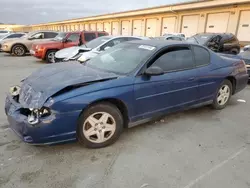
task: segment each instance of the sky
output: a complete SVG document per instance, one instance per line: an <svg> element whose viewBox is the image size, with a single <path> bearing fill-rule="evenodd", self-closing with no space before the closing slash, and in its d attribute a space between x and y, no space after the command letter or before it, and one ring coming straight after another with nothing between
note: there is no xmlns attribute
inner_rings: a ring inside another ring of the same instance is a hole
<svg viewBox="0 0 250 188"><path fill-rule="evenodd" d="M109 13L138 9L170 4L177 3L185 2L189 0L127 0L123 1L119 0L0 0L0 22L4 23L25 24L34 24L43 23L68 19L74 18L78 18Z"/></svg>

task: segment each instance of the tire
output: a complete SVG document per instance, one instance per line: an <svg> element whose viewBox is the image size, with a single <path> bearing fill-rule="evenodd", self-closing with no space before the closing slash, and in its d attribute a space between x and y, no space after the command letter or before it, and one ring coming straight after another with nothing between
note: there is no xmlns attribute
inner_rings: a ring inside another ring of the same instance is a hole
<svg viewBox="0 0 250 188"><path fill-rule="evenodd" d="M18 45L14 45L12 48L11 53L15 55L16 56L24 56L25 55L27 51L25 46L17 44Z"/></svg>
<svg viewBox="0 0 250 188"><path fill-rule="evenodd" d="M57 50L48 50L46 53L45 57L45 61L48 63L55 63L54 57L55 59L55 52L56 54Z"/></svg>
<svg viewBox="0 0 250 188"><path fill-rule="evenodd" d="M230 53L231 51L231 54L236 55L239 53L239 50L235 48L231 49Z"/></svg>
<svg viewBox="0 0 250 188"><path fill-rule="evenodd" d="M80 144L88 148L100 148L105 147L114 143L118 139L121 134L123 130L123 126L124 122L122 115L118 108L112 104L107 102L102 102L89 107L81 114L78 120L77 133L77 138Z"/></svg>
<svg viewBox="0 0 250 188"><path fill-rule="evenodd" d="M229 101L232 95L232 83L228 80L224 80L216 92L216 94L213 100L213 102L212 107L217 110L220 110L225 108Z"/></svg>

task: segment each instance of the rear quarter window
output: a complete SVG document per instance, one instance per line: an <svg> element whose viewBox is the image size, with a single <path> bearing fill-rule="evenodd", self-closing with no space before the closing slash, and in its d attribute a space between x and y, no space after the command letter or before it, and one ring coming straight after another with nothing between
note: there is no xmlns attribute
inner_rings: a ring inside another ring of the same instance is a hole
<svg viewBox="0 0 250 188"><path fill-rule="evenodd" d="M204 48L197 46L193 46L194 57L194 59L195 57L196 67L204 66L210 64L210 55L209 51Z"/></svg>

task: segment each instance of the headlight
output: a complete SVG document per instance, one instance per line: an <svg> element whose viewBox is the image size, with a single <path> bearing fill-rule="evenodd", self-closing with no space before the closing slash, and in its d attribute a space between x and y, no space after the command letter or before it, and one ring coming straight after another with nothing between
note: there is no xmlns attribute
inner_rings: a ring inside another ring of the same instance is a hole
<svg viewBox="0 0 250 188"><path fill-rule="evenodd" d="M20 94L20 89L22 89L18 86L14 86L9 89L9 92L12 96L16 96Z"/></svg>
<svg viewBox="0 0 250 188"><path fill-rule="evenodd" d="M39 111L38 109L40 117L45 117L51 115L51 113L50 109L46 107L42 107Z"/></svg>
<svg viewBox="0 0 250 188"><path fill-rule="evenodd" d="M39 46L37 44L35 48L37 50Z"/></svg>
<svg viewBox="0 0 250 188"><path fill-rule="evenodd" d="M42 107L41 109L37 109L29 108L30 112L28 116L28 119L27 119L29 123L29 124L34 125L38 123L39 122L39 118L46 117L50 115L51 115L51 113L50 109L46 107Z"/></svg>
<svg viewBox="0 0 250 188"><path fill-rule="evenodd" d="M82 62L84 62L88 59L83 55L77 59L79 60L77 61Z"/></svg>

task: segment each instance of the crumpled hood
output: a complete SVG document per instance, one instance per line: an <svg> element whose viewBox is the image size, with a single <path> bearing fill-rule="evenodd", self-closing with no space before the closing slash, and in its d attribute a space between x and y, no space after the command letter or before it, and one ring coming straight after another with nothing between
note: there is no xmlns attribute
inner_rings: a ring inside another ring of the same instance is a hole
<svg viewBox="0 0 250 188"><path fill-rule="evenodd" d="M69 59L73 57L78 54L80 49L83 50L89 51L91 50L90 48L86 48L82 46L74 46L72 47L66 48L58 51L57 53L56 51L55 57L59 59L63 59L65 58Z"/></svg>
<svg viewBox="0 0 250 188"><path fill-rule="evenodd" d="M52 64L47 66L36 71L22 82L19 100L20 104L25 108L37 108L37 109L41 108L49 97L63 89L69 86L90 82L117 77L117 75L113 73L103 72L96 70L78 63L79 62L66 62L68 63Z"/></svg>

